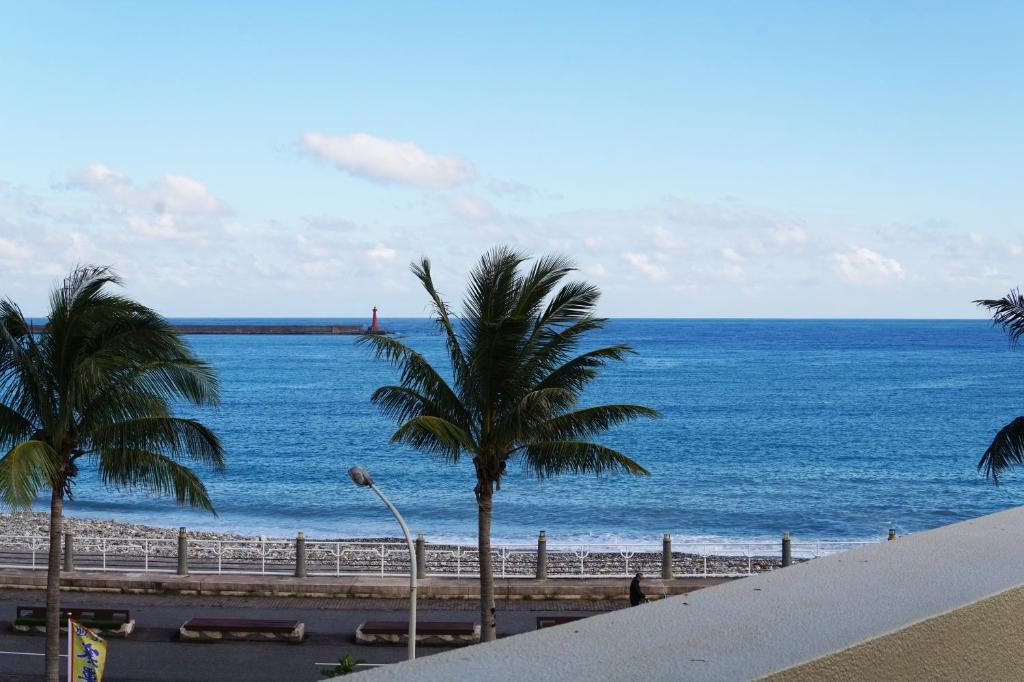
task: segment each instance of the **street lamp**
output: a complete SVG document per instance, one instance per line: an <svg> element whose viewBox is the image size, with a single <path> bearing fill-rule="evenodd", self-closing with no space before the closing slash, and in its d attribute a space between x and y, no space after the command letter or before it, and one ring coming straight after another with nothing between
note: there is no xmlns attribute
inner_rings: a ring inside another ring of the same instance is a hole
<svg viewBox="0 0 1024 682"><path fill-rule="evenodd" d="M412 537L404 520L398 511L375 484L371 475L364 467L357 466L349 469L348 473L353 482L358 486L371 488L381 499L397 520L403 532L408 545L410 561L410 599L408 637L408 660L415 660L416 626L417 564L415 551Z"/></svg>

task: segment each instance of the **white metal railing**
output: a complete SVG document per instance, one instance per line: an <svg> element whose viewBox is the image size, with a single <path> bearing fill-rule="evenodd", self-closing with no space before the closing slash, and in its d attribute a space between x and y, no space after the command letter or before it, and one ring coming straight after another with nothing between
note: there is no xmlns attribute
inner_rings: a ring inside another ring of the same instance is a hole
<svg viewBox="0 0 1024 682"><path fill-rule="evenodd" d="M49 538L45 536L13 535L0 535L0 567L9 568L18 568L45 569L47 565L47 556L49 548Z"/></svg>
<svg viewBox="0 0 1024 682"><path fill-rule="evenodd" d="M626 577L638 572L660 575L662 567L662 545L658 543L615 544L611 543L551 543L547 545L547 576L556 578ZM296 565L296 544L294 540L247 539L241 540L187 538L188 572L202 574L294 575ZM74 537L74 569L85 571L111 571L176 572L178 564L178 539L174 537ZM403 543L390 542L305 540L306 575L321 576L377 575L382 577L408 575L409 567L408 547ZM717 543L674 543L672 547L672 573L679 577L717 577L740 576L773 570L781 565L781 542ZM429 544L424 544L425 573L432 576L470 577L479 575L479 553L476 546ZM0 568L46 569L49 543L46 536L0 535ZM535 577L537 570L537 544L501 544L492 546L491 559L495 577ZM807 560L861 547L873 542L791 541L793 561Z"/></svg>

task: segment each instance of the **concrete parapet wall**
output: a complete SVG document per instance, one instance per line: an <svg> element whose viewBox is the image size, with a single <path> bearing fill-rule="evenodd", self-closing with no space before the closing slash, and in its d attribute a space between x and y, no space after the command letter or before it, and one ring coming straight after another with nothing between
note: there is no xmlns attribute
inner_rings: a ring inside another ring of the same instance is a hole
<svg viewBox="0 0 1024 682"><path fill-rule="evenodd" d="M1024 612L1024 565L1019 556L1024 543L1024 508L1018 508L725 584L684 596L601 615L461 650L367 671L365 678L381 680L487 680L532 679L576 681L619 679L728 681L739 680L1001 680L1024 679L1020 614Z"/></svg>
<svg viewBox="0 0 1024 682"><path fill-rule="evenodd" d="M1021 617L1024 612L1024 588L1016 588L807 663L798 665L765 678L769 682L816 682L831 680L857 680L884 679L890 682L916 682L922 680L1024 680L1024 631L1021 627Z"/></svg>

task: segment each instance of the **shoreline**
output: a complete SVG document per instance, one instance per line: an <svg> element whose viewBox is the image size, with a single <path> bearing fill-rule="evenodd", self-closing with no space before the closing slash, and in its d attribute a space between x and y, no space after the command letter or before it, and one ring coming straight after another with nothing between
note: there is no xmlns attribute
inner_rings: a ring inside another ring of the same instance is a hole
<svg viewBox="0 0 1024 682"><path fill-rule="evenodd" d="M125 537L177 538L179 526L167 526L105 518L98 515L80 516L72 513L63 515L64 532L70 531L81 537L119 536ZM548 545L603 547L626 546L634 547L661 546L663 534L659 532L647 537L616 537L608 533L567 537L547 534ZM48 534L49 511L33 510L32 511L0 512L0 535ZM261 539L269 541L295 541L295 534L287 535L272 531L263 533L233 529L214 530L200 526L186 526L186 532L190 538L205 540L255 541ZM705 545L711 548L748 546L753 547L780 547L782 536L781 531L777 537L733 538L713 538L672 535L673 545L691 547ZM405 543L404 538L397 535L334 535L327 533L304 533L307 540L338 542L384 542ZM853 539L793 538L793 544L854 545L878 542L886 539L882 533L877 536ZM436 535L423 533L429 545L458 546L475 546L477 541L473 536ZM533 534L512 540L492 535L491 545L517 547L536 546L537 535Z"/></svg>

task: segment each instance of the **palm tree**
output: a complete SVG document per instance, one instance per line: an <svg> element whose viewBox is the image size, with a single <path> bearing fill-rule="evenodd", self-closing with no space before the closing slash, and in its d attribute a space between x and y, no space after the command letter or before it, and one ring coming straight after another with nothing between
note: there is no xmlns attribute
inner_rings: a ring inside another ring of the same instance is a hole
<svg viewBox="0 0 1024 682"><path fill-rule="evenodd" d="M379 387L370 398L384 414L400 423L390 441L407 444L453 465L468 457L476 472L475 498L477 506L482 640L489 641L497 636L490 536L493 493L500 488L509 461L520 465L539 479L564 473L624 473L647 476L648 471L624 454L590 440L616 425L643 417L659 417L656 411L644 406L624 404L579 407L583 390L609 361L622 361L632 350L624 344L578 353L579 344L588 333L603 327L606 321L593 315L600 291L588 282L561 282L574 268L566 258L554 256L537 259L528 270L519 268L529 259L509 248L499 247L484 254L472 272L461 315L457 320L433 283L430 261L425 258L410 267L430 297L433 318L445 338L452 379L450 384L424 357L392 336L368 335L360 338L376 355L401 369L400 384Z"/></svg>
<svg viewBox="0 0 1024 682"><path fill-rule="evenodd" d="M141 489L175 496L178 503L214 512L207 491L197 474L179 461L186 458L222 471L224 464L221 443L212 432L196 420L175 417L171 406L180 399L196 405L216 404L220 392L213 368L198 360L166 320L147 307L108 291L108 285L121 284L117 276L106 267L79 267L51 292L49 318L43 330L33 328L13 301L0 300L0 453L0 498L10 507L27 507L44 488L50 491L49 547L46 603L47 607L46 679L51 682L58 680L59 604L62 512L65 498L70 500L81 463L95 464L101 480L111 488Z"/></svg>
<svg viewBox="0 0 1024 682"><path fill-rule="evenodd" d="M1000 474L1004 473L1011 465L1024 463L1024 417L1017 417L999 431L983 454L977 466L998 485ZM1019 290L1013 289L1004 298L977 300L973 302L991 311L994 324L1001 326L1007 331L1011 345L1016 346L1024 334L1024 297Z"/></svg>

